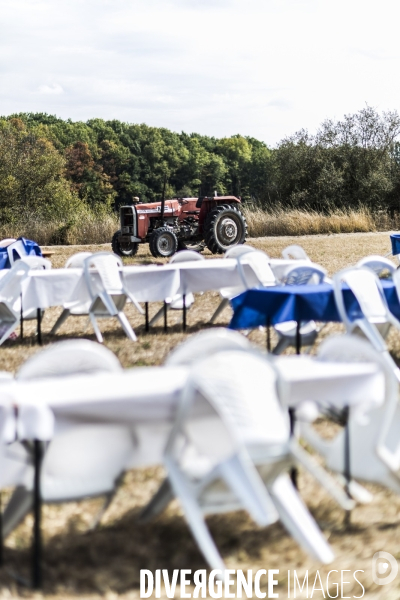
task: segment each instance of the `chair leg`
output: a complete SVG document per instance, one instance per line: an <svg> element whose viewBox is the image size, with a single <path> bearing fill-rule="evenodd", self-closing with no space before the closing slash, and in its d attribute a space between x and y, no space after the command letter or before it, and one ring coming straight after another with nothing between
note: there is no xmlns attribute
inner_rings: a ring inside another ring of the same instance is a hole
<svg viewBox="0 0 400 600"><path fill-rule="evenodd" d="M227 298L223 298L225 299L222 299L219 305L212 316L209 321L209 323L213 323L215 320L219 315L229 304L229 300Z"/></svg>
<svg viewBox="0 0 400 600"><path fill-rule="evenodd" d="M223 477L255 521L259 526L264 527L270 525L278 520L278 514L262 480L251 462L246 463L237 454L230 459L225 461L219 465L219 469Z"/></svg>
<svg viewBox="0 0 400 600"><path fill-rule="evenodd" d="M287 473L279 476L269 488L269 491L281 518L282 523L295 540L309 553L318 560L326 564L330 563L334 559L334 555L329 545L292 484Z"/></svg>
<svg viewBox="0 0 400 600"><path fill-rule="evenodd" d="M33 492L28 490L24 487L18 486L14 491L3 513L3 539L10 535L15 528L20 524L27 514L31 511L33 504Z"/></svg>
<svg viewBox="0 0 400 600"><path fill-rule="evenodd" d="M68 317L69 317L70 313L69 309L64 309L54 325L50 333L51 333L53 336L62 325Z"/></svg>
<svg viewBox="0 0 400 600"><path fill-rule="evenodd" d="M164 314L164 306L161 307L161 308L151 320L150 319L149 326L153 326ZM167 305L167 310L169 310L169 305Z"/></svg>
<svg viewBox="0 0 400 600"><path fill-rule="evenodd" d="M128 338L133 341L137 341L137 338L126 316L123 312L118 312L117 317L120 323Z"/></svg>
<svg viewBox="0 0 400 600"><path fill-rule="evenodd" d="M290 345L290 341L284 337L280 337L278 342L274 349L272 350L272 354L277 355L281 354Z"/></svg>
<svg viewBox="0 0 400 600"><path fill-rule="evenodd" d="M211 568L225 572L225 566L216 546L212 538L204 520L203 514L191 489L190 483L173 461L165 459L172 487L182 506L189 527L200 549Z"/></svg>
<svg viewBox="0 0 400 600"><path fill-rule="evenodd" d="M95 317L93 313L89 313L90 320L92 324L96 337L99 343L103 343L103 337L99 328Z"/></svg>
<svg viewBox="0 0 400 600"><path fill-rule="evenodd" d="M16 328L18 324L18 321L13 322L15 323L11 323L9 327L7 327L7 328L3 334L0 339L0 346L5 341Z"/></svg>
<svg viewBox="0 0 400 600"><path fill-rule="evenodd" d="M148 504L143 508L138 518L138 522L144 524L150 521L153 517L157 516L162 513L175 496L173 492L168 478L165 478L160 487L156 493L152 498Z"/></svg>
<svg viewBox="0 0 400 600"><path fill-rule="evenodd" d="M89 525L88 531L92 531L96 529L100 523L104 515L111 504L114 498L116 493L116 489L106 495L105 498L103 505L99 510L95 516L90 526Z"/></svg>

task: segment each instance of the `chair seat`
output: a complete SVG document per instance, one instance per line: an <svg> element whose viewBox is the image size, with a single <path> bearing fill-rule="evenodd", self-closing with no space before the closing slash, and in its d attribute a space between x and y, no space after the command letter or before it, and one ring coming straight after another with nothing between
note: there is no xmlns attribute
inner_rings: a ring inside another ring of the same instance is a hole
<svg viewBox="0 0 400 600"><path fill-rule="evenodd" d="M230 288L224 288L220 290L220 295L224 298L230 299L237 296L246 290L242 287L232 287Z"/></svg>
<svg viewBox="0 0 400 600"><path fill-rule="evenodd" d="M297 325L296 321L288 321L276 325L275 329L278 333L282 335L291 337L295 337L297 333ZM317 326L315 321L309 321L307 322L301 322L300 329L300 335L302 336L313 333L317 331Z"/></svg>
<svg viewBox="0 0 400 600"><path fill-rule="evenodd" d="M176 294L172 299L169 305L169 308L176 310L183 310L183 296L180 294ZM194 302L194 296L191 292L185 296L185 302L186 308L190 308Z"/></svg>

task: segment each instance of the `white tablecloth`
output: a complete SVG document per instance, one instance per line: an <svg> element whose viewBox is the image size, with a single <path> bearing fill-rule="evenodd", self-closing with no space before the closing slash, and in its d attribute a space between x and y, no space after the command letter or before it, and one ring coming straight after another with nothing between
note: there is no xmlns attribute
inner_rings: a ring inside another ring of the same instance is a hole
<svg viewBox="0 0 400 600"><path fill-rule="evenodd" d="M124 267L124 276L127 289L140 302L162 301L179 293L199 292L211 290L219 290L225 287L240 286L242 283L236 259L216 259L196 262L174 263L165 265L131 266ZM90 298L82 269L63 268L47 270L32 270L22 284L23 306L25 311L53 306L59 306L69 302L86 303ZM257 280L252 269L249 265L244 265L246 279L250 285L257 285Z"/></svg>

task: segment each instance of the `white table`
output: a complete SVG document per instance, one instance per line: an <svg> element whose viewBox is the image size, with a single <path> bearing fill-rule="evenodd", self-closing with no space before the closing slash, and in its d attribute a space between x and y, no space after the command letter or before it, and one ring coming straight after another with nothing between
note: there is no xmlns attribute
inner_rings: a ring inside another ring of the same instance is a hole
<svg viewBox="0 0 400 600"><path fill-rule="evenodd" d="M308 356L284 356L275 358L274 364L286 385L285 395L288 407L297 408L302 402L309 401L314 402L321 407L331 405L340 410L346 407L360 405L373 407L382 404L384 400L385 380L381 369L372 363L343 363L327 361L320 361Z"/></svg>

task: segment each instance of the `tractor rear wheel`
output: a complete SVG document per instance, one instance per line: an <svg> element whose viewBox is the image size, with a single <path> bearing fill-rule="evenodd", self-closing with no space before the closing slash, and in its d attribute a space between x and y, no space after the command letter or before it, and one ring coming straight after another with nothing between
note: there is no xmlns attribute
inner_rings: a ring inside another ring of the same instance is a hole
<svg viewBox="0 0 400 600"><path fill-rule="evenodd" d="M217 254L223 253L231 246L244 243L247 235L247 223L245 218L241 211L234 205L219 205L210 212L206 217L204 224L204 238L207 246L212 253Z"/></svg>
<svg viewBox="0 0 400 600"><path fill-rule="evenodd" d="M113 252L119 256L124 257L128 257L135 256L138 250L139 243L129 242L120 242L121 231L119 230L114 233L111 244Z"/></svg>
<svg viewBox="0 0 400 600"><path fill-rule="evenodd" d="M177 250L178 246L178 242L177 238L175 234L170 228L166 227L161 227L154 230L150 237L149 244L151 254L155 257L169 257L175 254Z"/></svg>

